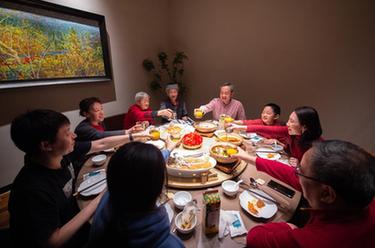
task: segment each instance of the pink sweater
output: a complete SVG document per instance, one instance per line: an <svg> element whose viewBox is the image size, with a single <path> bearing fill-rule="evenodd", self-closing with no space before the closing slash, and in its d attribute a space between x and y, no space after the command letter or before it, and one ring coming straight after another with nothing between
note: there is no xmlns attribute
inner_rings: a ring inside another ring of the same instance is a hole
<svg viewBox="0 0 375 248"><path fill-rule="evenodd" d="M375 241L375 200L373 200L367 208L354 212L347 213L327 212L313 212L309 221L303 228L291 229L285 222L275 223L269 223L257 226L253 228L248 232L247 241L247 247L303 247L310 248L317 247L321 248L344 247L356 248L357 247L374 247ZM256 162L256 166L258 170L266 172L272 176L281 180L297 189L301 188L298 182L298 178L294 173L294 169L288 166L278 162L257 158Z"/></svg>

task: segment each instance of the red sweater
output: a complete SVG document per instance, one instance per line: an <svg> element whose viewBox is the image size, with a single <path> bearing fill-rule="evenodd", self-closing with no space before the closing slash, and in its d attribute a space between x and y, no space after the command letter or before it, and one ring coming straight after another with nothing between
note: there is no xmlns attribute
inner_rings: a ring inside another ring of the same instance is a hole
<svg viewBox="0 0 375 248"><path fill-rule="evenodd" d="M124 129L128 129L135 125L137 121L148 121L151 125L154 124L154 120L153 119L156 115L156 111L153 111L149 108L145 110L143 110L136 104L135 104L130 107L129 108L127 113L124 118Z"/></svg>
<svg viewBox="0 0 375 248"><path fill-rule="evenodd" d="M284 124L278 120L277 119L273 125L267 125L261 120L263 119L255 119L253 120L241 120L243 121L243 125L256 125L273 126L283 126Z"/></svg>
<svg viewBox="0 0 375 248"><path fill-rule="evenodd" d="M301 160L303 155L306 151L308 149L303 149L299 144L299 140L301 139L301 135L291 136L288 133L288 127L286 126L274 126L254 125L248 125L247 128L247 132L254 132L268 139L272 138L276 139L285 144L286 144L287 148L286 149L290 156L297 158L300 162Z"/></svg>
<svg viewBox="0 0 375 248"><path fill-rule="evenodd" d="M269 223L257 226L250 230L247 237L247 247L317 247L321 248L344 247L374 247L375 241L375 200L373 200L367 208L354 213L335 213L313 212L309 222L303 227L292 230L285 222L275 223ZM295 184L298 180L293 168L278 162L257 158L256 163L257 169L268 173L274 177L279 179L297 189L302 187ZM281 179L279 175L284 175Z"/></svg>

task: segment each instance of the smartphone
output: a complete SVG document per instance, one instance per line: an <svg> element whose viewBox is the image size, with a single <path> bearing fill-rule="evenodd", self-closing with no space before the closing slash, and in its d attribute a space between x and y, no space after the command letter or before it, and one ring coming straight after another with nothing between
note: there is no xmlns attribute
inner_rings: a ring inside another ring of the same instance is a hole
<svg viewBox="0 0 375 248"><path fill-rule="evenodd" d="M276 182L272 180L270 180L267 184L267 186L271 188L288 197L291 198L295 195L295 191Z"/></svg>

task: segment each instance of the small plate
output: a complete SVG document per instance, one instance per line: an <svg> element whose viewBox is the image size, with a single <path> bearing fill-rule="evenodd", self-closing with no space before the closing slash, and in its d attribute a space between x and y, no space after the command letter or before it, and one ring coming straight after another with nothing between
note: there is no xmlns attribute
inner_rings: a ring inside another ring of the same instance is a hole
<svg viewBox="0 0 375 248"><path fill-rule="evenodd" d="M239 198L241 207L251 215L255 217L260 218L268 219L275 215L278 209L276 204L265 199L250 192L246 190L240 194ZM256 210L258 210L258 213L256 214L248 210L248 202L250 202L254 204L258 199L261 199L265 204L265 206L261 208L257 208L255 205ZM254 189L252 189L252 190L269 198L273 199L272 197L260 190Z"/></svg>
<svg viewBox="0 0 375 248"><path fill-rule="evenodd" d="M277 153L272 149L268 148L259 148L256 152L256 153L258 156L258 157L270 160L277 160L281 158L281 155ZM268 152L269 150L269 154Z"/></svg>
<svg viewBox="0 0 375 248"><path fill-rule="evenodd" d="M159 139L160 140L150 140L145 143L150 144L151 144L155 146L156 147L161 150L162 149L165 147L165 143L164 141Z"/></svg>
<svg viewBox="0 0 375 248"><path fill-rule="evenodd" d="M99 181L106 178L106 173L104 172L89 176L89 177L81 183L77 190L78 191L79 191L89 186L90 185L92 185ZM87 196L94 195L101 193L106 187L108 185L106 184L106 180L103 180L103 181L79 193L83 196Z"/></svg>

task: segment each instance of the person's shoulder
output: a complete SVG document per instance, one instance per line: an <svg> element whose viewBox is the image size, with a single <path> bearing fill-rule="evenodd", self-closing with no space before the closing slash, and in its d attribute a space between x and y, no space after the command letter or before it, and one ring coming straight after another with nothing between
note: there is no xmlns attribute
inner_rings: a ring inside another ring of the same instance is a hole
<svg viewBox="0 0 375 248"><path fill-rule="evenodd" d="M76 125L75 132L81 130L83 128L91 127L89 121L86 119L82 120L77 126Z"/></svg>
<svg viewBox="0 0 375 248"><path fill-rule="evenodd" d="M241 105L242 107L242 102L236 99L232 98L233 103L238 104L236 105Z"/></svg>
<svg viewBox="0 0 375 248"><path fill-rule="evenodd" d="M130 106L128 110L128 112L137 110L138 109L138 105L136 104L134 104Z"/></svg>
<svg viewBox="0 0 375 248"><path fill-rule="evenodd" d="M12 184L12 190L13 192L13 188L16 193L16 189L20 192L31 192L37 190L42 190L46 188L49 188L48 183L49 179L47 174L46 174L44 169L39 167L40 166L32 166L28 165L30 166L23 166L23 167L19 172L14 180Z"/></svg>

